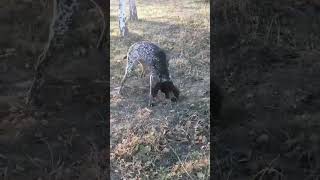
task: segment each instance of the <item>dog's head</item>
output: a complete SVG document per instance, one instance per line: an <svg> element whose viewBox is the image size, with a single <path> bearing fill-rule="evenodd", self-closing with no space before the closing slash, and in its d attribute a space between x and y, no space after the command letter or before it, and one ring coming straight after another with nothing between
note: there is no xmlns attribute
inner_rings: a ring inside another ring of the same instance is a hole
<svg viewBox="0 0 320 180"><path fill-rule="evenodd" d="M166 98L169 99L171 99L172 102L176 102L178 100L179 96L179 91L174 85L172 81L164 81L166 82L161 82L160 85L160 91L164 93Z"/></svg>

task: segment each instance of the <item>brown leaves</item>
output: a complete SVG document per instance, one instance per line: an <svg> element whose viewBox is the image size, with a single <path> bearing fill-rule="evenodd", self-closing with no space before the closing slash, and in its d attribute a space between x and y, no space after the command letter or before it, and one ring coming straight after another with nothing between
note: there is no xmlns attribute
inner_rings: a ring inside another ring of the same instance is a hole
<svg viewBox="0 0 320 180"><path fill-rule="evenodd" d="M135 148L141 141L139 137L134 135L122 140L122 143L118 144L116 148L115 149L114 153L111 154L111 158L113 158L113 156L120 157L129 156L133 154L135 150Z"/></svg>
<svg viewBox="0 0 320 180"><path fill-rule="evenodd" d="M180 175L186 173L192 173L192 172L201 170L203 168L209 167L209 159L207 157L199 159L193 160L192 160L185 162L174 165L172 169L170 174L171 176L175 176ZM200 173L199 175L201 176Z"/></svg>

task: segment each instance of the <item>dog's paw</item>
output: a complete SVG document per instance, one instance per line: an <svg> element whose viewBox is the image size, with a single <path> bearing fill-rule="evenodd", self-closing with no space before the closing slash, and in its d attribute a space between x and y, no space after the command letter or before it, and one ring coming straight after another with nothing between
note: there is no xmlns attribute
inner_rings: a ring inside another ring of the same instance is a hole
<svg viewBox="0 0 320 180"><path fill-rule="evenodd" d="M153 101L149 101L148 106L151 107L155 106L155 103Z"/></svg>

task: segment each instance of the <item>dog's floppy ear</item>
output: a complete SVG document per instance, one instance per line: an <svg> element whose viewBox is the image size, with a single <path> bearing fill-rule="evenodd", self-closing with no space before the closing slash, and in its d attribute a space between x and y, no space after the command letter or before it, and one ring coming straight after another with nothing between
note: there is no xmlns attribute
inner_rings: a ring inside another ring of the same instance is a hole
<svg viewBox="0 0 320 180"><path fill-rule="evenodd" d="M159 90L160 88L161 92L165 94L165 98L168 99L169 97L169 90L170 90L168 85L167 82L161 82L159 85Z"/></svg>
<svg viewBox="0 0 320 180"><path fill-rule="evenodd" d="M173 93L174 97L170 99L172 100L170 101L176 102L178 100L180 92L179 91L177 87L175 86L174 86L173 82L170 82L169 87L169 91Z"/></svg>
<svg viewBox="0 0 320 180"><path fill-rule="evenodd" d="M166 99L170 98L169 97L169 94L171 89L171 85L170 82L166 81L165 82L161 82L159 85L159 87L162 93L163 92L165 95Z"/></svg>

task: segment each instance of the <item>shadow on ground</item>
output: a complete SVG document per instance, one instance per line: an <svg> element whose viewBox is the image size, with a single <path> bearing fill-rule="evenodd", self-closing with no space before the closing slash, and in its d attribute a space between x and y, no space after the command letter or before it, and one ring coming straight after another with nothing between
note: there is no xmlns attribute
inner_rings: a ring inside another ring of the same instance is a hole
<svg viewBox="0 0 320 180"><path fill-rule="evenodd" d="M37 57L46 43L49 17L45 6L38 2L20 2L12 1L7 5L1 5L0 14L10 11L12 16L2 16L0 32L6 41L0 41L0 167L1 179L84 179L82 180L105 178L107 174L105 153L107 133L106 126L106 107L105 96L107 84L104 78L106 59L94 49L87 49L83 58L68 58L72 51L68 48L47 68L48 77L44 84L40 94L42 106L32 109L24 105L24 99L33 79L33 66ZM93 36L98 38L98 33ZM87 27L80 29L85 31ZM29 10L32 5L32 11ZM38 17L37 21L33 20Z"/></svg>

